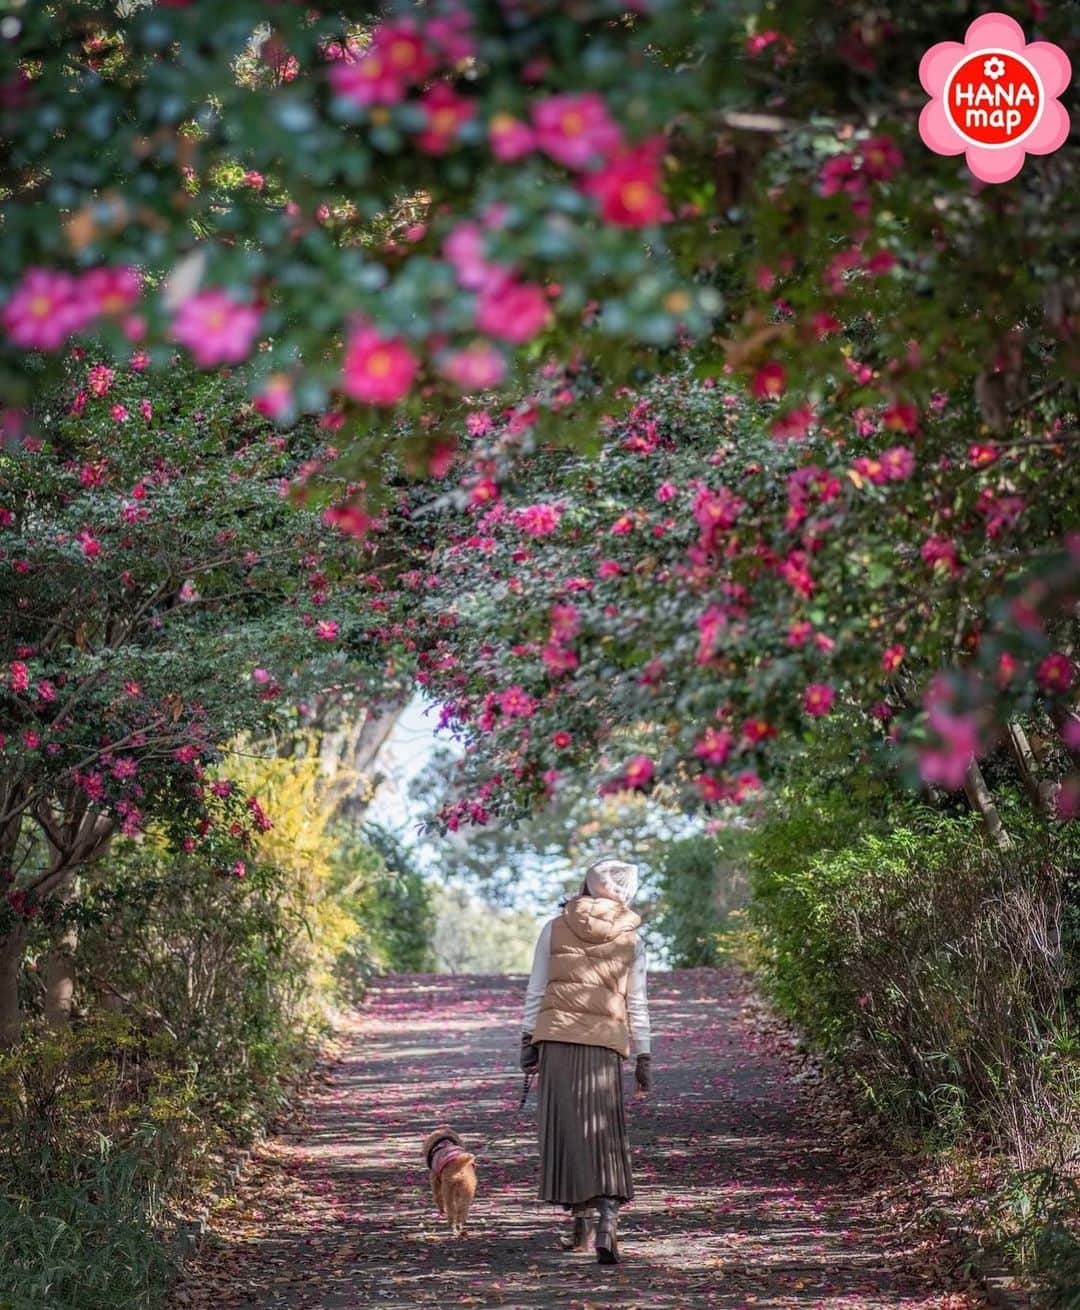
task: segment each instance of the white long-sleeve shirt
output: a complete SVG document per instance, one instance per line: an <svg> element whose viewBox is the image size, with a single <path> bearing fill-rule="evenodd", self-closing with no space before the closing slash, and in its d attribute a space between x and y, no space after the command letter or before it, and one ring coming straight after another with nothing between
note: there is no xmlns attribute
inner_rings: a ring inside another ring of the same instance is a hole
<svg viewBox="0 0 1080 1310"><path fill-rule="evenodd" d="M647 960L644 946L640 938L636 938L634 957L629 978L627 998L627 1014L632 1044L631 1052L632 1056L651 1053L651 1034L647 998ZM550 943L552 925L559 916L555 916L544 925L537 942L526 993L523 1020L523 1032L533 1033L538 1021L545 990L549 979Z"/></svg>

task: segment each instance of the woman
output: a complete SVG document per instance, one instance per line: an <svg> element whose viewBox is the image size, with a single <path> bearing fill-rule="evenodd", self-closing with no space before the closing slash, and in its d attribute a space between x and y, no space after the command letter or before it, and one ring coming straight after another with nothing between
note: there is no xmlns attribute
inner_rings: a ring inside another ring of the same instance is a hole
<svg viewBox="0 0 1080 1310"><path fill-rule="evenodd" d="M574 1214L573 1233L561 1243L565 1250L587 1250L596 1208L600 1210L595 1243L599 1263L618 1263L616 1228L619 1205L633 1198L630 1153L624 1112L621 1063L633 1050L638 1096L650 1090L650 1030L646 994L646 957L636 932L642 920L629 906L638 886L637 867L614 858L602 858L589 867L582 888L540 932L525 1001L521 1065L526 1072L539 1068L539 1199L562 1206Z"/></svg>

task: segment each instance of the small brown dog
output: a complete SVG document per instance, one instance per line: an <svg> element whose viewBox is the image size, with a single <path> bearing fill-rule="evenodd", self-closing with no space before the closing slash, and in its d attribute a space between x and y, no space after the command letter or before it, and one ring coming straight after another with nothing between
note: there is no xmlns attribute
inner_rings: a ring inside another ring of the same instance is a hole
<svg viewBox="0 0 1080 1310"><path fill-rule="evenodd" d="M474 1156L463 1149L458 1133L446 1126L440 1126L426 1138L423 1147L423 1155L430 1173L433 1196L440 1213L447 1218L453 1234L458 1235L464 1232L469 1209L477 1188L477 1179L473 1164Z"/></svg>

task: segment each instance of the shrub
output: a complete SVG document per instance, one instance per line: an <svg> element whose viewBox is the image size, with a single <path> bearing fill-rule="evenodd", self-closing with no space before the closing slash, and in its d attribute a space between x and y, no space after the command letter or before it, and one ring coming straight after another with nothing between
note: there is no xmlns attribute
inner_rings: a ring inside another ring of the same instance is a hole
<svg viewBox="0 0 1080 1310"><path fill-rule="evenodd" d="M733 928L746 901L746 880L743 868L748 837L745 829L729 828L719 836L697 834L671 842L662 848L658 866L659 913L653 925L666 944L674 967L716 966L730 953Z"/></svg>

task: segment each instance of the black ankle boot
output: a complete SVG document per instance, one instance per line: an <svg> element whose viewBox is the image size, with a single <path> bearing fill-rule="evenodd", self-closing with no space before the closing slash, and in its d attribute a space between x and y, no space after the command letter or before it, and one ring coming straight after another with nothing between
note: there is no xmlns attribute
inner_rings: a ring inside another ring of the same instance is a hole
<svg viewBox="0 0 1080 1310"><path fill-rule="evenodd" d="M574 1208L573 1225L571 1233L560 1238L559 1246L565 1251L583 1252L589 1249L594 1223L594 1216L591 1207Z"/></svg>
<svg viewBox="0 0 1080 1310"><path fill-rule="evenodd" d="M599 1218L596 1239L596 1251L598 1264L611 1265L618 1263L619 1259L617 1243L617 1222L619 1203L617 1199L612 1197L601 1197L599 1203Z"/></svg>

